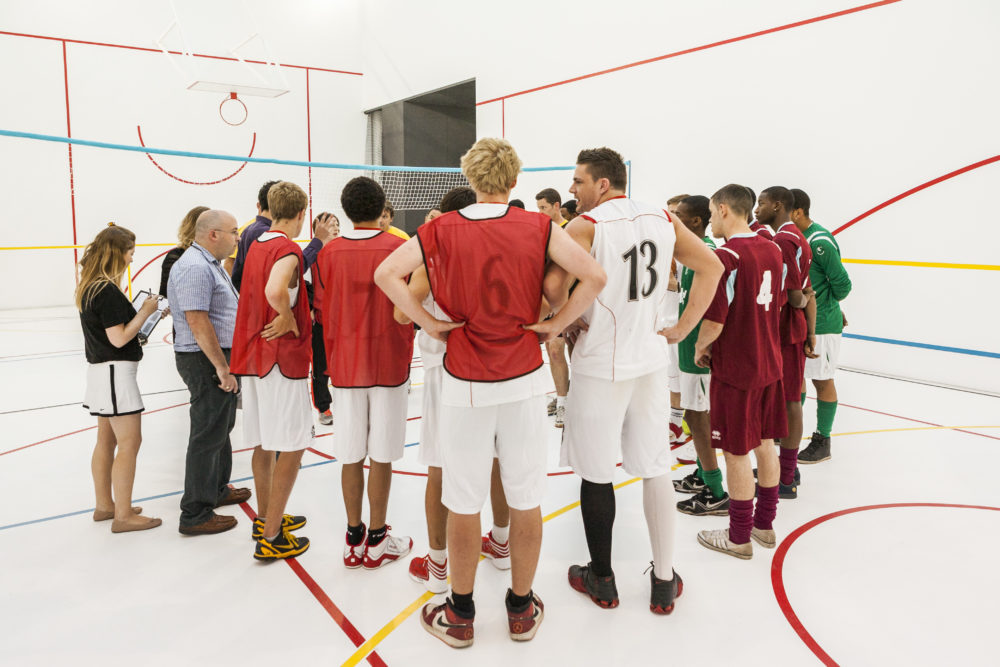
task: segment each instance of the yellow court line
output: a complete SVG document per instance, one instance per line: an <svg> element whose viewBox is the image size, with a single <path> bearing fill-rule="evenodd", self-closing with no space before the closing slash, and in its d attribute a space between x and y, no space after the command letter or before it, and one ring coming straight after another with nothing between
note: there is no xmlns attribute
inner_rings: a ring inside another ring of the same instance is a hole
<svg viewBox="0 0 1000 667"><path fill-rule="evenodd" d="M354 667L367 657L386 637L408 619L413 613L434 596L432 592L427 591L411 603L363 644L343 663L341 667ZM896 432L935 430L968 429L973 428L988 429L998 429L1000 425L991 425L987 426L949 426L915 427L872 430L831 434L836 437L855 435ZM581 502L577 501L557 510L543 517L543 523L555 518L579 506ZM614 489L618 489L636 482L642 478L636 477L615 485ZM671 470L676 470L682 466L676 463Z"/></svg>
<svg viewBox="0 0 1000 667"><path fill-rule="evenodd" d="M1000 265L948 263L906 261L862 259L855 259L843 258L841 262L852 264L884 265L889 266L903 266L929 268L960 269L973 270L1000 271Z"/></svg>

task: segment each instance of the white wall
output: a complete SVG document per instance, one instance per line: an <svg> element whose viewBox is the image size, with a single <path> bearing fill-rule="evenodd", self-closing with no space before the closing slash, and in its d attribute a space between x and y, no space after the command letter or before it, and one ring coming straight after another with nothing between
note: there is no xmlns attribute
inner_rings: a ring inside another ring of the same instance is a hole
<svg viewBox="0 0 1000 667"><path fill-rule="evenodd" d="M727 182L801 187L813 197L813 217L831 229L921 183L1000 152L995 131L1000 5L989 0L958 0L945 6L930 0L903 1L478 106L479 136L505 134L530 166L571 164L579 148L610 144L632 161L632 194L656 202L680 192L708 194ZM263 2L177 0L194 51L222 55L259 26L280 61L363 72L363 77L310 72L312 159L359 163L363 154L364 110L474 77L480 101L850 8L862 0L722 0L614 3L511 0L488 14L479 4L457 1L284 2L277 12ZM72 44L67 47L73 136L135 144L138 123L149 145L245 154L253 129L259 134L255 155L304 159L307 154L303 70L285 70L292 92L274 101L251 101L247 125L231 129L216 118L217 96L181 90L163 55ZM1000 272L850 264L855 290L844 304L854 334L1000 353L994 295L1000 290ZM846 258L996 265L999 232L989 216L1000 166L992 165L929 188L866 219L838 236ZM109 159L91 149L74 150L79 238L86 241L109 218L133 226L143 240L169 241L184 210L202 201L250 217L256 186L270 176L307 181L304 171L251 166L219 186L185 186L164 176L141 154ZM9 195L0 245L66 243L70 222L66 149L0 138L0 181ZM120 0L70 4L49 0L4 7L0 30L148 46L172 20L166 0L137 5ZM0 62L21 64L0 69L0 84L14 104L0 105L0 127L65 135L61 43L0 36ZM844 365L999 392L1000 360L845 339ZM31 274L41 289L0 293L0 307L69 302L73 260L62 251L0 253L0 279ZM163 165L186 176L212 180L238 166L164 158ZM567 174L524 175L514 195L530 202L541 187L569 188ZM313 172L317 207L336 209L337 177ZM241 64L202 61L215 77L245 77ZM154 253L136 257L137 267Z"/></svg>

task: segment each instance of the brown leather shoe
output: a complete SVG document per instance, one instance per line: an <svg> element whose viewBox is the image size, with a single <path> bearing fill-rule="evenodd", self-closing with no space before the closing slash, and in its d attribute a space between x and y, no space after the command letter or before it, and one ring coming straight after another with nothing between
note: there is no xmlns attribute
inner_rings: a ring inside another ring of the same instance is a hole
<svg viewBox="0 0 1000 667"><path fill-rule="evenodd" d="M192 526L179 526L179 533L186 535L199 535L214 534L224 532L236 527L238 523L236 517L213 514L211 518L200 524Z"/></svg>
<svg viewBox="0 0 1000 667"><path fill-rule="evenodd" d="M252 494L249 488L230 488L227 495L217 503L216 507L243 503L250 499Z"/></svg>

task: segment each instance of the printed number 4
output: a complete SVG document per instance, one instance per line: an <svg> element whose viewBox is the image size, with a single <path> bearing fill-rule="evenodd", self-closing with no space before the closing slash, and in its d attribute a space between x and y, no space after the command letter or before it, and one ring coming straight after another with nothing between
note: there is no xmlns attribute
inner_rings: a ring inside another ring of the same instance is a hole
<svg viewBox="0 0 1000 667"><path fill-rule="evenodd" d="M764 306L765 311L769 311L770 305L774 298L771 289L771 284L772 272L770 270L763 272L762 280L756 300L756 303Z"/></svg>

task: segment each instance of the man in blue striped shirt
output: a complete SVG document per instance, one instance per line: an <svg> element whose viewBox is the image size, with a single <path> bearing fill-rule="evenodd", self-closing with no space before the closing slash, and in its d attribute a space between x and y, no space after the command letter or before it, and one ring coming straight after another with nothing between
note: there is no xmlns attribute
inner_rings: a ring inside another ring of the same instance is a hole
<svg viewBox="0 0 1000 667"><path fill-rule="evenodd" d="M237 241L237 221L231 214L218 210L207 210L198 217L195 230L195 240L171 269L167 289L168 298L174 318L174 345L176 366L190 393L190 431L186 460L185 487L181 502L180 533L189 535L210 534L227 531L237 525L236 517L215 515L215 507L247 501L251 494L248 488L232 489L228 486L232 469L232 449L229 435L235 423L238 380L229 373L229 361L237 310L238 292L220 262L232 253Z"/></svg>

